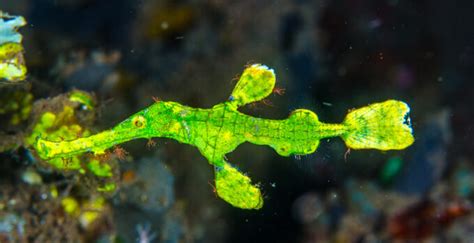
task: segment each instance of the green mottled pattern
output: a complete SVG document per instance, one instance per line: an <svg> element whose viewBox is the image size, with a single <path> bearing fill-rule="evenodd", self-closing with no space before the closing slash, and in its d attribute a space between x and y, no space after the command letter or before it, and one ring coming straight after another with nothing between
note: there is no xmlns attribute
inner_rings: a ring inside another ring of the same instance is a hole
<svg viewBox="0 0 474 243"><path fill-rule="evenodd" d="M260 191L256 186L251 184L250 178L231 166L225 159L225 155L231 152L239 145L245 142L270 146L281 156L310 154L316 151L320 139L330 137L341 136L349 147L358 149L371 148L383 150L402 149L413 143L412 130L406 122L405 116L409 110L408 106L403 102L391 100L367 106L350 112L342 124L328 124L320 122L314 112L303 109L294 110L287 119L273 120L254 117L238 112L239 107L265 98L272 92L275 82L274 72L265 66L256 64L246 68L228 101L214 106L210 109L193 108L174 102L158 102L130 117L110 130L91 136L68 141L55 142L38 139L35 148L42 159L71 156L85 152L103 153L107 148L133 139L161 137L174 139L180 142L197 147L201 153L216 169L216 184L217 194L226 201L237 207L251 209L262 208L263 201Z"/></svg>

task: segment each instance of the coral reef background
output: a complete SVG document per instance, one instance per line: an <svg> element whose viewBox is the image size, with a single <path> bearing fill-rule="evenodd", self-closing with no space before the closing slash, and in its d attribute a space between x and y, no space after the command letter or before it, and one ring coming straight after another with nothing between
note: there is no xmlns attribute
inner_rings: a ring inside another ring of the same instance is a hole
<svg viewBox="0 0 474 243"><path fill-rule="evenodd" d="M164 242L369 242L375 240L434 240L450 242L472 242L474 238L474 215L470 213L474 196L474 101L474 32L472 28L474 5L473 1L409 1L387 0L380 1L316 0L244 1L152 0L130 1L66 0L17 0L1 2L0 9L11 14L24 16L29 24L21 29L28 72L27 82L10 87L1 87L0 100L32 100L28 95L12 95L26 89L35 99L50 98L77 89L95 93L98 105L97 116L90 130L96 132L110 127L153 102L152 96L196 107L209 107L227 99L244 65L256 62L265 64L275 69L278 87L285 88L285 95L274 95L268 102L246 107L244 111L255 116L277 119L287 117L291 109L304 108L316 111L322 121L341 122L349 109L392 98L406 101L412 107L411 116L416 140L414 145L405 151L348 151L340 139L322 142L316 153L310 156L289 158L280 157L270 148L244 144L229 156L258 183L265 195L265 206L259 211L249 211L233 208L215 196L212 189L213 172L196 149L166 139L155 139L156 146L150 148L145 141L133 141L123 145L128 157L120 163L122 185L117 193L106 196L101 224L79 223L70 215L59 222L60 211L41 211L55 205L42 196L51 191L50 183L70 184L31 165L34 160L24 148L0 153L0 209L15 208L16 214L5 211L0 214L0 241L23 234L34 234L38 240L51 238L77 240L110 240L112 236L129 242L137 239ZM55 228L39 228L35 231L24 231L33 221L25 208L38 208L34 215ZM0 109L2 144L9 135L22 130L11 125ZM83 205L98 205L98 200L87 199L74 189L70 193L84 197ZM34 180L34 173L43 175L42 181Z"/></svg>

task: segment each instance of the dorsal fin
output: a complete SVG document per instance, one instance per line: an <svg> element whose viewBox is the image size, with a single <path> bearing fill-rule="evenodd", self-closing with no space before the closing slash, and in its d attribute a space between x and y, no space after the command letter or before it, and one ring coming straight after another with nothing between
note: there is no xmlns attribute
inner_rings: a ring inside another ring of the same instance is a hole
<svg viewBox="0 0 474 243"><path fill-rule="evenodd" d="M230 97L229 98L230 101L235 103L237 106L241 106L257 101L261 100L271 94L275 85L276 78L273 70L264 65L258 64L253 64L245 69L241 76Z"/></svg>

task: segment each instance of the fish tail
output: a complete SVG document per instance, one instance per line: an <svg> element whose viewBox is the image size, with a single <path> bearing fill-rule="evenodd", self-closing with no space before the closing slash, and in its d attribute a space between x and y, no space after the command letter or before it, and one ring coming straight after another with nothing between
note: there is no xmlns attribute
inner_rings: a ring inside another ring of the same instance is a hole
<svg viewBox="0 0 474 243"><path fill-rule="evenodd" d="M349 112L343 123L346 127L347 131L341 136L349 148L358 149L398 150L403 149L411 145L414 141L412 130L410 123L410 119L408 115L410 110L409 106L403 102L395 100L388 100L384 102L372 104Z"/></svg>

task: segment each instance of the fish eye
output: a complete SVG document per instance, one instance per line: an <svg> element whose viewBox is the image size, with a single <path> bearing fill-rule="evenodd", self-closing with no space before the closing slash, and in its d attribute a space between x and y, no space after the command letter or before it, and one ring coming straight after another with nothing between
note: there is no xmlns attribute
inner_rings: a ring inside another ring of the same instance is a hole
<svg viewBox="0 0 474 243"><path fill-rule="evenodd" d="M132 123L135 127L140 128L144 127L146 123L146 119L142 116L141 115L137 116L133 118Z"/></svg>

